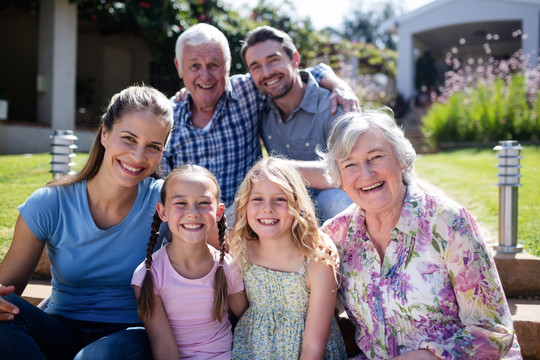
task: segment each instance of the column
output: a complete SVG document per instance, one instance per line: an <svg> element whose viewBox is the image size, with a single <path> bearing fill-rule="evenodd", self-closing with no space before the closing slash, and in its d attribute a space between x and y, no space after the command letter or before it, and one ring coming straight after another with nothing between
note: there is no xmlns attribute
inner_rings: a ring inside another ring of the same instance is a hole
<svg viewBox="0 0 540 360"><path fill-rule="evenodd" d="M36 87L38 94L37 106L38 112L38 123L46 124L55 129L73 130L75 126L76 84L77 25L77 6L69 3L69 0L40 0L38 70L36 82Z"/></svg>

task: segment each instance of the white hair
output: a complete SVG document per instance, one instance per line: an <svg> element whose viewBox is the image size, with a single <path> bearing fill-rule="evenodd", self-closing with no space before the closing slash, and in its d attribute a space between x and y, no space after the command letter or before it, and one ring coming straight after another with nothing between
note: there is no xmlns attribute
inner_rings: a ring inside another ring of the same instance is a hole
<svg viewBox="0 0 540 360"><path fill-rule="evenodd" d="M383 108L376 110L365 110L359 113L351 112L343 114L334 121L330 135L327 142L327 152L317 151L326 164L327 176L341 187L342 183L339 167L339 161L345 159L349 156L359 137L363 133L369 128L378 129L391 147L400 167L404 169L402 179L405 184L410 184L414 176L414 162L416 158L416 153L410 141L404 136L404 132L395 122L391 109L387 108Z"/></svg>
<svg viewBox="0 0 540 360"><path fill-rule="evenodd" d="M185 45L196 46L202 46L210 43L214 43L221 47L226 64L227 71L229 71L231 66L231 54L228 42L226 37L220 30L213 26L205 23L199 23L185 30L178 38L176 44L176 56L179 66L179 71L182 72L182 56Z"/></svg>

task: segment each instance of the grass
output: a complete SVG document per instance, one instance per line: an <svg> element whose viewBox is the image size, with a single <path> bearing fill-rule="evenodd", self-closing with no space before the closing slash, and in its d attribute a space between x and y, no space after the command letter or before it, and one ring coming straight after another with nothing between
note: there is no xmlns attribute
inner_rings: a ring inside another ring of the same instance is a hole
<svg viewBox="0 0 540 360"><path fill-rule="evenodd" d="M416 170L419 176L442 189L455 200L468 208L485 230L497 237L498 219L498 191L496 173L497 153L491 149L467 149L420 156L416 163ZM52 178L50 171L51 154L32 154L30 155L8 155L0 156L0 261L4 257L13 237L13 228L18 215L17 207L34 191ZM540 146L527 146L522 151L523 159L521 160L523 177L520 182L524 185L518 189L519 202L518 217L518 243L523 245L529 253L540 256L540 185ZM78 170L86 161L88 155L80 152L74 160L77 164L73 170Z"/></svg>
<svg viewBox="0 0 540 360"><path fill-rule="evenodd" d="M2 259L11 243L15 222L19 213L17 207L24 202L26 198L52 178L50 171L51 154L45 154L7 155L0 156L0 260ZM86 161L87 157L87 153L79 153L73 160L76 164L73 170L79 170Z"/></svg>
<svg viewBox="0 0 540 360"><path fill-rule="evenodd" d="M455 200L466 207L473 215L482 227L498 240L498 217L499 189L496 185L498 180L496 176L498 160L496 157L498 152L491 149L464 149L419 156L415 166L417 174L422 178L439 187ZM522 186L518 188L518 244L523 245L525 250L533 255L540 256L540 223L538 219L540 215L540 146L525 146L521 153L522 176L521 181Z"/></svg>

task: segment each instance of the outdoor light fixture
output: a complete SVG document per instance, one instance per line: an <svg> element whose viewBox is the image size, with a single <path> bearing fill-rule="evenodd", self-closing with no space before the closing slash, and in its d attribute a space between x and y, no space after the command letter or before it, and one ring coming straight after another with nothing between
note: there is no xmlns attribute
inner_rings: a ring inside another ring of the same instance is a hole
<svg viewBox="0 0 540 360"><path fill-rule="evenodd" d="M505 141L500 141L498 146L494 146L494 150L499 151L498 157L499 161L497 166L498 170L497 176L499 180L497 186L499 186L499 245L495 246L495 250L506 253L520 253L523 249L522 245L517 244L518 197L518 188L521 186L520 181L521 176L520 171L521 166L520 162L521 157L520 152L523 148L516 140L507 140Z"/></svg>
<svg viewBox="0 0 540 360"><path fill-rule="evenodd" d="M53 178L58 178L67 174L72 174L75 172L70 169L75 164L71 159L77 155L72 151L78 147L73 142L78 139L74 134L72 130L55 130L53 135L49 137L52 139L51 146L51 153L52 157L51 166L51 173L53 173Z"/></svg>

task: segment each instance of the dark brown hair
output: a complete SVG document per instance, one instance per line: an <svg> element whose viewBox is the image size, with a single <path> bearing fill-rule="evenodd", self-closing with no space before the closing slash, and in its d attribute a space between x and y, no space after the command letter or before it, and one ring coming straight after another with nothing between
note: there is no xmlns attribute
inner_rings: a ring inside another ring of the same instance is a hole
<svg viewBox="0 0 540 360"><path fill-rule="evenodd" d="M171 103L163 93L149 86L141 85L136 85L127 88L116 94L112 98L105 113L101 117L101 123L93 141L86 164L79 172L73 175L68 175L51 181L46 184L47 186L58 185L68 185L93 178L98 172L100 168L104 157L105 149L101 143L102 127L103 126L110 131L118 120L124 116L130 113L142 111L149 111L157 117L163 120L169 127L168 139L173 123L173 112Z"/></svg>
<svg viewBox="0 0 540 360"><path fill-rule="evenodd" d="M269 26L260 26L246 34L241 50L241 55L244 62L247 67L249 67L246 61L245 56L247 51L250 47L262 42L269 40L275 41L281 44L287 55L292 59L297 50L290 36L286 33L282 31Z"/></svg>

